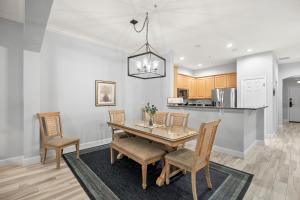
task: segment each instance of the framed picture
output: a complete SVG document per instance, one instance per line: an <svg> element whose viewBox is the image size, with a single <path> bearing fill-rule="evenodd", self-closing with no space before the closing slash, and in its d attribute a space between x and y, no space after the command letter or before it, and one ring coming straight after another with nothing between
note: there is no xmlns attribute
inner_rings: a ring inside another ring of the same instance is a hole
<svg viewBox="0 0 300 200"><path fill-rule="evenodd" d="M116 104L116 83L111 81L104 81L96 80L95 83L96 90L95 99L95 105L98 106L115 106Z"/></svg>

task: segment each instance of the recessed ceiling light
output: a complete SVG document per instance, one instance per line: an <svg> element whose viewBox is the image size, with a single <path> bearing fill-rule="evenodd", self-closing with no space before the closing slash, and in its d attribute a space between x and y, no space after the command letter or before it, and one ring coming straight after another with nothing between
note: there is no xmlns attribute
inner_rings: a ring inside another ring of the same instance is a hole
<svg viewBox="0 0 300 200"><path fill-rule="evenodd" d="M298 84L300 84L300 81L297 81Z"/></svg>
<svg viewBox="0 0 300 200"><path fill-rule="evenodd" d="M183 56L179 58L181 61L185 59Z"/></svg>
<svg viewBox="0 0 300 200"><path fill-rule="evenodd" d="M248 51L246 52L252 52L254 50L250 48L246 50Z"/></svg>
<svg viewBox="0 0 300 200"><path fill-rule="evenodd" d="M234 45L232 43L228 43L226 46L228 48L230 48Z"/></svg>
<svg viewBox="0 0 300 200"><path fill-rule="evenodd" d="M196 65L199 67L200 67L203 65L201 64Z"/></svg>

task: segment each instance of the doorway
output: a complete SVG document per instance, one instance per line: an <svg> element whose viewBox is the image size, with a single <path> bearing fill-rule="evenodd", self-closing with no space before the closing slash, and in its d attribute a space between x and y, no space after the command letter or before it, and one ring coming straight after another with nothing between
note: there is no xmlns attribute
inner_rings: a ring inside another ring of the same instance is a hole
<svg viewBox="0 0 300 200"><path fill-rule="evenodd" d="M296 122L300 123L300 84L299 82L299 87L290 87L289 90L289 122Z"/></svg>
<svg viewBox="0 0 300 200"><path fill-rule="evenodd" d="M283 117L284 121L286 121L290 123L300 123L300 77L292 77L283 80Z"/></svg>

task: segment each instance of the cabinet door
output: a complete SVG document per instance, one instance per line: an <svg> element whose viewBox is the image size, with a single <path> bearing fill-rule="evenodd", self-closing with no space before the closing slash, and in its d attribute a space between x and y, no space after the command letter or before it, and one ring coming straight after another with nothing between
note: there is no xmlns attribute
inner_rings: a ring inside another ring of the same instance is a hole
<svg viewBox="0 0 300 200"><path fill-rule="evenodd" d="M237 77L236 73L231 73L233 74L227 74L227 88L236 88L237 86Z"/></svg>
<svg viewBox="0 0 300 200"><path fill-rule="evenodd" d="M226 88L227 86L227 75L217 75L213 78L215 78L214 82L215 84L215 88Z"/></svg>
<svg viewBox="0 0 300 200"><path fill-rule="evenodd" d="M189 98L196 98L197 96L196 86L196 82L195 78L190 78L189 81Z"/></svg>
<svg viewBox="0 0 300 200"><path fill-rule="evenodd" d="M214 77L212 76L210 77L205 77L205 98L211 98L212 96L212 91L214 88Z"/></svg>
<svg viewBox="0 0 300 200"><path fill-rule="evenodd" d="M185 76L181 75L178 75L177 78L177 88L186 88L187 89L186 85L186 81L187 81Z"/></svg>
<svg viewBox="0 0 300 200"><path fill-rule="evenodd" d="M196 83L197 93L197 97L200 98L205 98L205 78L197 78Z"/></svg>

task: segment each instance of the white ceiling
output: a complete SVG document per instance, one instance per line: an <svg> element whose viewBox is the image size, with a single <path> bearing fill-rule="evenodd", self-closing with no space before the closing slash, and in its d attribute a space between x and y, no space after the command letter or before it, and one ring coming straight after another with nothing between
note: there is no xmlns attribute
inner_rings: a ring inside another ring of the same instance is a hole
<svg viewBox="0 0 300 200"><path fill-rule="evenodd" d="M0 0L0 17L15 21L22 23L24 22L24 10L25 0Z"/></svg>
<svg viewBox="0 0 300 200"><path fill-rule="evenodd" d="M141 26L145 12L150 12L150 32L149 41L155 49L162 53L172 49L175 54L175 63L197 70L200 62L203 68L233 62L236 58L244 55L273 50L278 57L289 57L291 58L280 62L293 62L300 61L300 0L183 0L80 0L55 0L50 16L48 27L54 29L64 31L100 42L128 52L133 52L144 43L145 34L136 34L129 22L132 18L136 18ZM233 43L233 47L229 49L225 48L227 43ZM249 48L253 49L252 53L245 52ZM182 56L186 57L182 62L178 59ZM158 8L153 8L156 3Z"/></svg>

